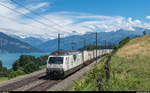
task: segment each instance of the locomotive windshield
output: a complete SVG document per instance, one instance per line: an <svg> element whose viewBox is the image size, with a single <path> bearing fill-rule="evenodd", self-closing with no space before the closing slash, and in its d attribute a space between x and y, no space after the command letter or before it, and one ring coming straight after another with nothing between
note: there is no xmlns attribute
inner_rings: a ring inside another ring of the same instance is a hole
<svg viewBox="0 0 150 93"><path fill-rule="evenodd" d="M63 64L63 57L50 57L49 62L51 64Z"/></svg>

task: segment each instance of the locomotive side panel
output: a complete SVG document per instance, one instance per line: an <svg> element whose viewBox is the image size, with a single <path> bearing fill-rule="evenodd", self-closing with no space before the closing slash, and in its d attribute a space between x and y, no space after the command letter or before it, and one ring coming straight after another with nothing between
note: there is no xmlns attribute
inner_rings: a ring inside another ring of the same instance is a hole
<svg viewBox="0 0 150 93"><path fill-rule="evenodd" d="M82 58L82 54L80 53L81 54L71 55L70 59L72 59L68 62L70 62L70 66L69 64L70 68L64 71L64 73L65 75L63 76L66 76L74 72L80 68L81 68L83 63Z"/></svg>

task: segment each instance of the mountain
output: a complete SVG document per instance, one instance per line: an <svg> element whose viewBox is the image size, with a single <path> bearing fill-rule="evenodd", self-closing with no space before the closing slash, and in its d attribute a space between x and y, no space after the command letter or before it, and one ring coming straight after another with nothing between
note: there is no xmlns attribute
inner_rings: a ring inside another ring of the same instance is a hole
<svg viewBox="0 0 150 93"><path fill-rule="evenodd" d="M15 38L13 38L1 32L0 33L0 53L21 53L26 52L24 53L28 52L26 53L33 52L42 52L42 51L32 46L27 43L21 41Z"/></svg>
<svg viewBox="0 0 150 93"><path fill-rule="evenodd" d="M30 37L22 38L18 36L14 35L9 35L12 37L20 40L21 41L25 42L33 46L33 47L37 47L38 49L38 46L46 41L46 40L33 37Z"/></svg>
<svg viewBox="0 0 150 93"><path fill-rule="evenodd" d="M143 35L143 31L145 30L147 34L150 34L150 30L149 29L135 28L136 31L129 31L121 29L117 31L113 32L99 32L98 35L98 42L100 45L104 45L105 43L104 39L105 41L106 39L106 45L111 44L111 45L113 44L117 44L123 39L129 36L131 38L133 38L138 35L140 36ZM72 48L71 44L72 40L76 43L74 47L74 49L78 49L82 47L83 47L83 40L79 39L82 38L87 38L86 43L86 45L91 44L95 44L95 39L91 39L91 38L95 38L95 35L91 33L87 32L89 33L87 33L83 35L74 35L63 38L61 38L61 48L64 49L70 49ZM48 52L53 52L51 51L57 50L57 45L58 45L57 43L58 39L54 39L52 40L48 40L48 41L43 43L38 46L41 50Z"/></svg>

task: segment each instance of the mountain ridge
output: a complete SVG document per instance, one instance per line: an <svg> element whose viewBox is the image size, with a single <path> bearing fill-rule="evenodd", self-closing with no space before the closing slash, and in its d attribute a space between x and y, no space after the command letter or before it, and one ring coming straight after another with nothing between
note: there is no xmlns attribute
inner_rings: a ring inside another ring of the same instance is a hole
<svg viewBox="0 0 150 93"><path fill-rule="evenodd" d="M22 53L23 51L23 53L38 52L43 52L41 50L34 47L33 47L27 43L25 42L23 42L15 38L9 36L1 32L0 33L0 53Z"/></svg>

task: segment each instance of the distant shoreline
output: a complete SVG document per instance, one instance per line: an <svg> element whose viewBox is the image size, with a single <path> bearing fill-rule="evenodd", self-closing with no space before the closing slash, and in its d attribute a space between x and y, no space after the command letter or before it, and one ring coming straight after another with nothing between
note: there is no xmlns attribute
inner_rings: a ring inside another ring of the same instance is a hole
<svg viewBox="0 0 150 93"><path fill-rule="evenodd" d="M18 58L22 55L30 55L36 57L36 58L42 56L48 55L51 53L49 52L50 53L46 52L44 53L0 53L0 60L2 61L3 65L3 67L5 67L9 69L13 68L12 67L12 64L18 59L20 59Z"/></svg>

